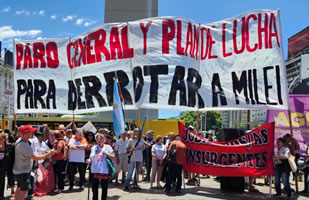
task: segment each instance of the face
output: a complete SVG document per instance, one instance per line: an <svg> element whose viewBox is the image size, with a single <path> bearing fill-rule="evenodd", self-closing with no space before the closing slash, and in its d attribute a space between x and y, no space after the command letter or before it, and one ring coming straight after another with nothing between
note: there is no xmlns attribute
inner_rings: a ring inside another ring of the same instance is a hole
<svg viewBox="0 0 309 200"><path fill-rule="evenodd" d="M42 135L38 135L37 137L40 142L42 142L43 138L43 136Z"/></svg>
<svg viewBox="0 0 309 200"><path fill-rule="evenodd" d="M148 137L151 139L153 139L153 135L152 134L148 134Z"/></svg>
<svg viewBox="0 0 309 200"><path fill-rule="evenodd" d="M103 137L97 137L99 138L99 142L100 144L104 144L106 140L107 141L108 140Z"/></svg>
<svg viewBox="0 0 309 200"><path fill-rule="evenodd" d="M134 130L134 137L138 137L139 135L139 130Z"/></svg>
<svg viewBox="0 0 309 200"><path fill-rule="evenodd" d="M120 136L124 139L127 137L127 133L125 132Z"/></svg>
<svg viewBox="0 0 309 200"><path fill-rule="evenodd" d="M55 134L53 132L49 134L49 138L51 141L55 140Z"/></svg>
<svg viewBox="0 0 309 200"><path fill-rule="evenodd" d="M89 141L93 141L94 138L92 134L90 134L89 133L88 138Z"/></svg>
<svg viewBox="0 0 309 200"><path fill-rule="evenodd" d="M82 134L82 132L81 131L77 131L75 134L76 139L77 138L81 138Z"/></svg>
<svg viewBox="0 0 309 200"><path fill-rule="evenodd" d="M162 144L162 137L158 142L159 145Z"/></svg>
<svg viewBox="0 0 309 200"><path fill-rule="evenodd" d="M284 144L281 140L277 140L277 144L278 148L282 148L284 145Z"/></svg>
<svg viewBox="0 0 309 200"><path fill-rule="evenodd" d="M71 133L73 132L67 132L66 134L67 138L71 138L73 134Z"/></svg>

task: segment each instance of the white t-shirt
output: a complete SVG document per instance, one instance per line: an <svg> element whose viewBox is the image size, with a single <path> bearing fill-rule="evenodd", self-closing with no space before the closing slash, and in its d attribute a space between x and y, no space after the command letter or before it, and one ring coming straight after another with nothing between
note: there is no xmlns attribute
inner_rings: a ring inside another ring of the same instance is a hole
<svg viewBox="0 0 309 200"><path fill-rule="evenodd" d="M164 144L159 145L157 144L156 144L152 146L152 152L155 152L156 156L160 158L163 158L165 151L166 153L166 148ZM154 160L156 160L156 158L154 157L151 158Z"/></svg>
<svg viewBox="0 0 309 200"><path fill-rule="evenodd" d="M38 138L35 136L34 136L28 140L31 144L31 147L33 151L34 156L35 155L40 155L40 146Z"/></svg>
<svg viewBox="0 0 309 200"><path fill-rule="evenodd" d="M39 142L39 155L42 155L46 153L47 151L48 149L49 151L49 147L44 143L46 142ZM45 161L43 160L39 160L38 163L42 163Z"/></svg>
<svg viewBox="0 0 309 200"><path fill-rule="evenodd" d="M103 150L108 153L113 154L113 150L111 146L106 144L105 143L103 148L102 148L98 145L93 146L91 149L90 157L92 161L91 164L91 172L94 173L105 174L109 174L108 164L107 163L106 158L107 156L105 154L101 153L102 151Z"/></svg>
<svg viewBox="0 0 309 200"><path fill-rule="evenodd" d="M140 149L144 146L144 141L145 140L141 139L136 147L135 154L136 162L143 162L143 150ZM129 148L135 147L135 145L138 141L138 139L133 138L133 147L132 145L132 141L131 143L132 138L128 141L127 148L131 149ZM133 162L134 161L134 157L133 152L130 160L130 162Z"/></svg>
<svg viewBox="0 0 309 200"><path fill-rule="evenodd" d="M123 141L123 140L121 137L120 139L116 141L115 148L116 151L117 149L119 155L120 154L125 154L127 153L127 149L126 148L128 144L128 140Z"/></svg>
<svg viewBox="0 0 309 200"><path fill-rule="evenodd" d="M85 149L80 149L72 150L74 149L69 149L68 158L69 156L69 162L85 163ZM79 141L78 142L75 138L71 138L68 145L69 147L75 145L84 145L86 148L87 144L84 144Z"/></svg>

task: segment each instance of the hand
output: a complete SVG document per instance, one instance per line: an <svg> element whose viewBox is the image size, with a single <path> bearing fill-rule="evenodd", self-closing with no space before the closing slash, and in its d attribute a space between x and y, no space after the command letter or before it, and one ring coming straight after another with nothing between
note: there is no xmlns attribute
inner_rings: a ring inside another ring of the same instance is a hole
<svg viewBox="0 0 309 200"><path fill-rule="evenodd" d="M56 153L58 151L55 149L51 149L49 152L50 155L52 155Z"/></svg>
<svg viewBox="0 0 309 200"><path fill-rule="evenodd" d="M48 124L43 124L44 127L48 127Z"/></svg>
<svg viewBox="0 0 309 200"><path fill-rule="evenodd" d="M135 151L136 149L137 148L133 147L131 148L131 152Z"/></svg>
<svg viewBox="0 0 309 200"><path fill-rule="evenodd" d="M90 164L91 163L91 159L87 159L86 162L86 164Z"/></svg>

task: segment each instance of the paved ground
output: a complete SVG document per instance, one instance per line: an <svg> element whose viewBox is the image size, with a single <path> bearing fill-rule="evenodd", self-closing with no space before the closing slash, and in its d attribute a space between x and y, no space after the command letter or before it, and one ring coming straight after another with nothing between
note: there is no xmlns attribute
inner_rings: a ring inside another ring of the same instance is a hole
<svg viewBox="0 0 309 200"><path fill-rule="evenodd" d="M170 199L177 200L175 199L186 200L213 199L228 199L237 200L241 199L245 200L250 199L256 200L267 199L272 199L274 198L269 196L269 187L262 184L263 183L262 179L258 179L256 187L261 192L257 193L250 192L238 193L234 193L222 192L220 189L220 183L213 178L209 178L201 177L201 187L193 186L187 186L183 191L183 195L179 195L177 196L173 194L168 196L161 190L149 189L149 183L143 182L140 183L142 190L138 191L125 192L122 190L123 186L122 185L116 186L113 184L109 185L108 195L108 199L115 200L145 200L157 200ZM41 200L68 200L66 199L75 200L87 200L88 194L88 190L87 188L83 191L78 190L76 186L76 190L70 193L66 191L60 194L55 194L47 196L40 198L34 198ZM301 194L294 196L294 199L304 200L309 199L309 195L305 196ZM299 182L300 190L303 190L303 182ZM7 189L5 193L7 197L9 194L9 190ZM285 195L281 198L275 198L278 199L286 199ZM295 188L294 181L291 187ZM91 192L90 190L90 199L92 199ZM272 189L272 193L275 193L274 189Z"/></svg>

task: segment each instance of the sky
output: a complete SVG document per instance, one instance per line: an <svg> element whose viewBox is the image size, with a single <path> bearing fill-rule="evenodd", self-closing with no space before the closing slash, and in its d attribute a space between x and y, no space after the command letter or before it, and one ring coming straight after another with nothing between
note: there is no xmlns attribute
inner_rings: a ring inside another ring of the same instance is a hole
<svg viewBox="0 0 309 200"><path fill-rule="evenodd" d="M55 0L51 1L37 0L0 0L0 39L2 42L2 48L12 49L12 38L26 39L53 38L74 37L87 31L96 26L104 23L104 13L105 1L99 0L84 1L82 0ZM293 1L289 0L215 0L211 1L207 0L159 0L159 7L158 16L177 16L189 18L199 23L205 24L225 19L251 10L260 9L280 9L281 25L283 40L283 45L285 56L287 55L287 42L289 38L309 25L309 0L297 0ZM179 111L167 111L159 110L159 117L164 118L173 117L179 115Z"/></svg>

